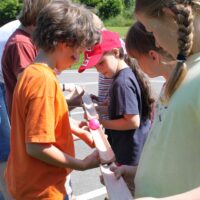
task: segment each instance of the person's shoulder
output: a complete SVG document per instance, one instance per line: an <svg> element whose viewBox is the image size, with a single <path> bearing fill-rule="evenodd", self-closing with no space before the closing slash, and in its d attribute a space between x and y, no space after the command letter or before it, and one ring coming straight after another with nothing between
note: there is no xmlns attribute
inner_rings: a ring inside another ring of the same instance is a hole
<svg viewBox="0 0 200 200"><path fill-rule="evenodd" d="M14 31L14 32L6 42L4 48L4 53L5 55L10 54L15 54L16 52L18 53L17 55L22 52L23 55L27 55L30 56L26 58L31 59L29 62L29 64L31 60L33 60L36 55L37 51L36 47L33 43L31 37L23 34L20 29L18 29Z"/></svg>
<svg viewBox="0 0 200 200"><path fill-rule="evenodd" d="M17 29L16 29L12 36L11 36L16 43L27 43L31 44L29 43L33 44L32 43L31 35L27 33L19 28Z"/></svg>
<svg viewBox="0 0 200 200"><path fill-rule="evenodd" d="M4 48L4 47L6 44L8 40L15 31L19 26L20 22L17 20L10 22L6 24L0 28L0 48L2 52Z"/></svg>
<svg viewBox="0 0 200 200"><path fill-rule="evenodd" d="M32 47L34 47L34 45L31 38L31 35L30 35L24 31L19 28L17 28L10 36L7 41L6 44L6 48L14 46L24 46L28 47L28 45Z"/></svg>
<svg viewBox="0 0 200 200"><path fill-rule="evenodd" d="M134 83L138 83L137 79L134 72L133 71L130 67L128 69L127 67L125 71L124 72L124 78L125 78L127 83L134 82Z"/></svg>
<svg viewBox="0 0 200 200"><path fill-rule="evenodd" d="M33 63L27 66L22 74L24 81L28 82L32 82L34 84L39 85L37 84L42 84L46 83L47 85L51 85L51 84L55 85L57 82L57 80L55 74L54 75L53 70L48 67L38 63Z"/></svg>
<svg viewBox="0 0 200 200"><path fill-rule="evenodd" d="M131 79L135 79L134 80L136 79L134 74L132 70L130 68L126 68L122 70L119 72L119 73L115 78L115 82L122 83L120 84L125 83L123 84L129 83Z"/></svg>
<svg viewBox="0 0 200 200"><path fill-rule="evenodd" d="M24 70L22 74L23 74L23 76L31 78L38 78L43 76L43 72L36 64L32 63L28 65Z"/></svg>
<svg viewBox="0 0 200 200"><path fill-rule="evenodd" d="M28 72L27 73L35 75L33 74L37 74L43 76L48 76L46 77L51 76L55 76L52 69L49 67L45 65L38 63L32 63L24 70Z"/></svg>

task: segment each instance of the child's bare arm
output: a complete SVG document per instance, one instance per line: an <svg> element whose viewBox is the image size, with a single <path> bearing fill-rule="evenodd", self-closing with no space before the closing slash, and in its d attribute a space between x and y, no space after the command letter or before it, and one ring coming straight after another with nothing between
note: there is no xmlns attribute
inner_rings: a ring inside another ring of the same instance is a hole
<svg viewBox="0 0 200 200"><path fill-rule="evenodd" d="M129 130L138 128L140 124L140 116L138 115L124 115L124 117L120 119L112 120L100 120L100 121L105 128L115 130Z"/></svg>
<svg viewBox="0 0 200 200"><path fill-rule="evenodd" d="M27 142L26 147L27 154L33 157L51 165L53 165L57 167L69 168L82 171L88 169L97 167L99 165L99 161L97 152L95 151L91 154L82 160L78 159L75 158L63 152L52 144L46 144L32 143L28 143Z"/></svg>

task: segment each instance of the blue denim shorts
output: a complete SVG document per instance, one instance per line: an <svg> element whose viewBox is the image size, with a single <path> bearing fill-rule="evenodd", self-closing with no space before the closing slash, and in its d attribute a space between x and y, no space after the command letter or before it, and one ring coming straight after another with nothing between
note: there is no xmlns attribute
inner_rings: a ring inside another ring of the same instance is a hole
<svg viewBox="0 0 200 200"><path fill-rule="evenodd" d="M67 195L64 200L69 200L68 195Z"/></svg>
<svg viewBox="0 0 200 200"><path fill-rule="evenodd" d="M0 193L0 200L4 200L4 198L1 192Z"/></svg>
<svg viewBox="0 0 200 200"><path fill-rule="evenodd" d="M5 87L3 83L1 81L0 83L0 162L4 162L7 161L10 150L10 124L8 116L7 108L5 98Z"/></svg>

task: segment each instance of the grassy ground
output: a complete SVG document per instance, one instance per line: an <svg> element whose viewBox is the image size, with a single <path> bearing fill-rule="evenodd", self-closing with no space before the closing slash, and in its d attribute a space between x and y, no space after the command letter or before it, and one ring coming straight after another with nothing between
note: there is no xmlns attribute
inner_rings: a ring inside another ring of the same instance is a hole
<svg viewBox="0 0 200 200"><path fill-rule="evenodd" d="M124 38L125 37L129 27L106 27L107 29L111 31L118 32L121 38ZM79 62L77 64L73 65L71 69L78 69L81 64L83 60L83 55L81 55Z"/></svg>
<svg viewBox="0 0 200 200"><path fill-rule="evenodd" d="M124 38L125 37L127 32L129 28L130 27L106 27L107 29L111 31L118 32L120 36L120 37Z"/></svg>

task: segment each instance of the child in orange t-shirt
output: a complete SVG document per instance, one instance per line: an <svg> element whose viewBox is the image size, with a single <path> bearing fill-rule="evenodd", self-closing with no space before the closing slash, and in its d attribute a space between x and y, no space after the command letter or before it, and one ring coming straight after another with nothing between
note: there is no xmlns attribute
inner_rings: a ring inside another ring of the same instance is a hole
<svg viewBox="0 0 200 200"><path fill-rule="evenodd" d="M97 153L94 152L82 160L74 158L74 147L68 113L68 109L58 81L55 74L54 67L60 72L70 67L77 59L81 52L98 42L100 38L100 34L95 28L92 22L92 14L87 9L64 0L59 1L54 1L42 9L38 17L33 39L39 49L39 53L35 60L20 76L15 89L13 99L11 122L11 149L6 172L6 180L8 188L14 199L19 200L41 200L45 199L52 200L60 200L67 199L64 185L66 177L72 169L81 170L91 169L99 164Z"/></svg>

